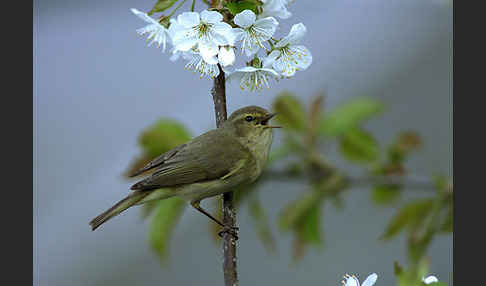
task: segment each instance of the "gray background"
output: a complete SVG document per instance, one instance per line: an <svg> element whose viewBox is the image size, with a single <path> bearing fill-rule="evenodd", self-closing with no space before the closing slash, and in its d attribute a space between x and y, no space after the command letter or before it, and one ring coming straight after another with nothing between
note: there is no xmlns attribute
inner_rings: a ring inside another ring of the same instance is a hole
<svg viewBox="0 0 486 286"><path fill-rule="evenodd" d="M211 81L184 70L182 62L171 63L168 55L153 47L147 48L143 39L134 32L145 24L128 10L133 7L148 12L155 0L51 1L34 1L34 266L34 285L222 285L222 250L209 238L207 219L191 209L185 212L174 234L169 262L162 265L147 243L147 224L141 221L138 208L131 209L92 233L88 221L127 194L129 185L120 175L138 152L136 141L139 132L160 117L180 119L195 135L214 127L213 105L209 94ZM387 103L389 112L367 124L383 144L392 140L399 130L414 129L424 136L425 146L409 160L408 167L416 174L429 175L437 173L452 174L452 4L442 0L340 0L312 1L296 0L289 8L294 17L284 21L278 35L282 37L293 23L303 22L309 31L303 42L312 52L314 60L309 69L299 73L292 79L272 83L272 89L259 93L241 92L235 83L228 86L228 111L252 104L268 107L276 94L286 88L306 100L323 89L327 92L326 107L332 107L356 95L376 96ZM342 211L326 204L322 220L325 242L323 250L311 249L299 263L291 264L291 235L278 235L278 255L268 255L257 238L245 207L237 214L240 231L238 268L240 285L339 285L343 273L356 273L363 279L371 272L378 272L377 285L394 285L393 260L406 264L404 236L387 244L376 240L397 208L372 206L367 188L359 188L347 193ZM431 272L449 284L452 270L452 235L437 237L429 251ZM303 190L298 184L266 184L260 194L271 220L275 221L280 209ZM329 157L343 167L347 167L330 147ZM419 191L407 193L404 200L428 194ZM273 146L280 144L277 136Z"/></svg>

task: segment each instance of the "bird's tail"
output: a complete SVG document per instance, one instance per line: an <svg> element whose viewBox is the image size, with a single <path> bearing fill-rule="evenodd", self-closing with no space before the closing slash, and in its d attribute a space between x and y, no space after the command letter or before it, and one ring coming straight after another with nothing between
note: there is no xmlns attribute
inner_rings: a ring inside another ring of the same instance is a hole
<svg viewBox="0 0 486 286"><path fill-rule="evenodd" d="M93 231L106 221L119 214L130 207L136 205L145 203L149 201L164 199L174 196L173 190L168 189L155 189L157 190L143 191L136 191L132 193L101 214L96 217L89 223Z"/></svg>

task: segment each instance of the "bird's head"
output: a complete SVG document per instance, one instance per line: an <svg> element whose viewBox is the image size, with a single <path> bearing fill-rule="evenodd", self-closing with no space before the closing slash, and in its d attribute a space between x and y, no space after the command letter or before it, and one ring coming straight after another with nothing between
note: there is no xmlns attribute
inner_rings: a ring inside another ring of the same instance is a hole
<svg viewBox="0 0 486 286"><path fill-rule="evenodd" d="M269 120L277 114L275 113L271 113L265 109L257 106L248 106L237 110L233 112L229 118L226 123L232 126L235 132L238 137L246 138L249 140L258 140L258 138L262 136L266 137L272 134L272 128L280 128L280 126L275 126L269 125Z"/></svg>

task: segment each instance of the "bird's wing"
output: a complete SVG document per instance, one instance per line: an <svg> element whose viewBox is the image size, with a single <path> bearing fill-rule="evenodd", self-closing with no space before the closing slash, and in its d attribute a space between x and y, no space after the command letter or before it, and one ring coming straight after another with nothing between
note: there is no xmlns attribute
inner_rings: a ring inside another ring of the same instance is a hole
<svg viewBox="0 0 486 286"><path fill-rule="evenodd" d="M160 166L170 159L186 146L188 144L183 144L176 147L157 157L145 165L145 166L138 170L134 173L130 175L130 177L134 177L154 168Z"/></svg>
<svg viewBox="0 0 486 286"><path fill-rule="evenodd" d="M218 130L213 130L192 140L156 168L154 173L149 177L137 183L130 188L134 190L146 190L192 183L221 178L225 179L230 176L237 170L242 168L250 158L251 154L247 147L243 146L238 140ZM210 142L206 136L211 136ZM223 148L225 152L222 152Z"/></svg>

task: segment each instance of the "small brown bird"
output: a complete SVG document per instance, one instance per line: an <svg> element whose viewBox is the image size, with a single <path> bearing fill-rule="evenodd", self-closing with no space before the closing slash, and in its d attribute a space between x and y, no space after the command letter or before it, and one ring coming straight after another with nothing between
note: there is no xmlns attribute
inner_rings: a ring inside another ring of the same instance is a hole
<svg viewBox="0 0 486 286"><path fill-rule="evenodd" d="M133 205L139 205L150 201L165 199L176 196L187 200L196 209L204 214L223 227L225 232L231 230L200 207L200 201L205 198L215 196L234 189L235 187L253 182L259 177L266 163L273 136L272 129L280 127L268 125L269 120L275 115L260 107L254 106L248 106L235 111L219 128L207 132L161 155L136 172L132 176L136 176L154 168L152 175L131 186L133 192L109 209L92 220L89 224L93 231L105 222Z"/></svg>

